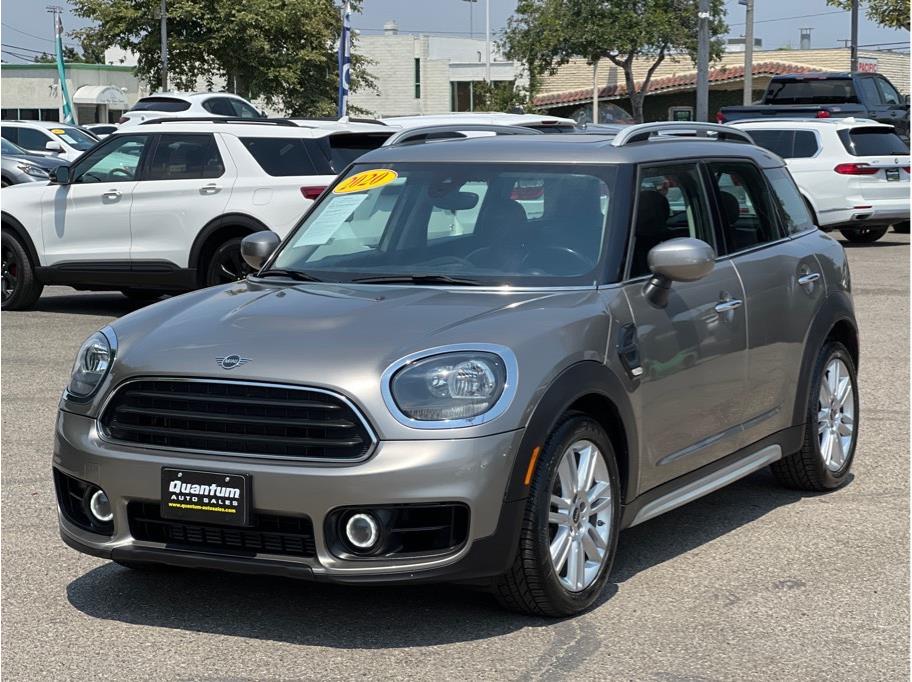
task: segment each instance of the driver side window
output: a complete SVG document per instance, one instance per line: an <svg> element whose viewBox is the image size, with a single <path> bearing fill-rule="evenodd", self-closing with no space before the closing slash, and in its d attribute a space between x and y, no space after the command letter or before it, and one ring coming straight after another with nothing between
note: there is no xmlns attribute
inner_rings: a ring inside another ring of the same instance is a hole
<svg viewBox="0 0 912 682"><path fill-rule="evenodd" d="M112 142L88 154L79 161L74 182L78 183L117 182L135 181L138 176L139 165L149 139L149 135L120 135Z"/></svg>

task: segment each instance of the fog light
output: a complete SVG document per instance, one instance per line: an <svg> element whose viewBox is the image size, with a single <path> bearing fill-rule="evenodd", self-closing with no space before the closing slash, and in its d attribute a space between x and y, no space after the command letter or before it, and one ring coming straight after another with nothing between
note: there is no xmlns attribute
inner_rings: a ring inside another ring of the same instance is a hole
<svg viewBox="0 0 912 682"><path fill-rule="evenodd" d="M105 523L112 521L113 517L113 511L108 498L102 489L97 489L92 495L89 502L89 508L94 518L99 521Z"/></svg>
<svg viewBox="0 0 912 682"><path fill-rule="evenodd" d="M354 547L364 550L369 549L377 543L379 536L379 526L375 520L371 515L364 513L356 513L351 516L346 523L345 527L346 539Z"/></svg>

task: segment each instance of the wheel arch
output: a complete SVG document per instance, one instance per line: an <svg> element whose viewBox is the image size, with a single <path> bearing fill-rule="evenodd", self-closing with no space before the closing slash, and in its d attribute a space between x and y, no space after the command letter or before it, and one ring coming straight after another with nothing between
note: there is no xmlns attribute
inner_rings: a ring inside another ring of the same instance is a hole
<svg viewBox="0 0 912 682"><path fill-rule="evenodd" d="M33 241L26 228L13 216L5 212L0 212L0 224L2 224L2 229L11 232L25 248L32 263L33 267L39 267L41 263Z"/></svg>
<svg viewBox="0 0 912 682"><path fill-rule="evenodd" d="M567 368L552 382L536 405L527 424L514 463L506 494L506 502L526 498L529 489L524 483L535 448L542 446L562 416L571 411L579 411L591 417L605 429L614 446L621 482L622 499L626 501L635 497L638 477L637 440L633 410L622 382L607 366L594 361L585 361Z"/></svg>
<svg viewBox="0 0 912 682"><path fill-rule="evenodd" d="M217 217L205 225L197 235L192 244L188 261L188 266L196 270L196 276L199 285L202 286L206 283L199 281L205 278L205 265L218 244L233 237L246 235L270 229L258 219L242 213L229 213Z"/></svg>

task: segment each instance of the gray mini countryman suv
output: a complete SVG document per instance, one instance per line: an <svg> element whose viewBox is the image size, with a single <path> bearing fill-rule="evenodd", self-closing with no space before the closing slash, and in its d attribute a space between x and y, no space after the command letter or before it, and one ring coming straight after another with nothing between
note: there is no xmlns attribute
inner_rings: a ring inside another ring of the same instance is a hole
<svg viewBox="0 0 912 682"><path fill-rule="evenodd" d="M767 465L783 485L819 492L847 482L858 433L858 340L844 248L816 228L781 158L751 144L747 133L713 124L644 124L607 136L514 135L397 145L367 153L338 178L281 244L271 231L249 235L243 243L243 256L257 272L240 281L171 298L123 317L90 337L80 349L59 412L53 461L62 540L81 551L139 569L164 564L352 583L448 581L488 585L507 607L552 617L577 613L593 604L609 577L619 531L667 512Z"/></svg>

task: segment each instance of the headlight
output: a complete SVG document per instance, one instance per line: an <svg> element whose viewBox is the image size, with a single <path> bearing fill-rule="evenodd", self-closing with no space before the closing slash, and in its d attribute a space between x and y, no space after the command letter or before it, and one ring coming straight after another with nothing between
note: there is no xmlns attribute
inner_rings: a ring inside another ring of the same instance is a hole
<svg viewBox="0 0 912 682"><path fill-rule="evenodd" d="M95 333L83 343L77 354L70 381L67 387L68 393L78 398L87 398L95 392L110 370L115 352L111 345L116 345L116 338L110 327L103 330Z"/></svg>
<svg viewBox="0 0 912 682"><path fill-rule="evenodd" d="M44 169L34 165L25 163L21 164L17 164L17 168L22 172L30 176L43 179L49 179L49 174Z"/></svg>
<svg viewBox="0 0 912 682"><path fill-rule="evenodd" d="M515 360L509 351L502 349L497 352L473 349L433 354L424 353L422 357L400 361L387 370L383 381L389 383L387 394L389 407L399 421L420 428L448 428L472 425L488 421L501 413L509 401L509 396L504 394L515 389Z"/></svg>

